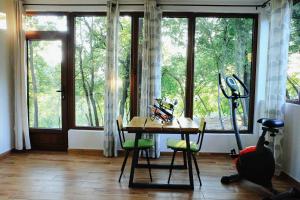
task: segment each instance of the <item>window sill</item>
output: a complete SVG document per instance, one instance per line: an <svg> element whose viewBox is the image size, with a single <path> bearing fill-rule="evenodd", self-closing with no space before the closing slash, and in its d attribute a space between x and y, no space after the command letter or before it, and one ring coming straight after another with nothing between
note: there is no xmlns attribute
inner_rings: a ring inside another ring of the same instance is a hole
<svg viewBox="0 0 300 200"><path fill-rule="evenodd" d="M296 101L291 100L287 100L286 103L293 104L300 105L300 100L294 100Z"/></svg>
<svg viewBox="0 0 300 200"><path fill-rule="evenodd" d="M206 133L209 134L234 134L234 130L206 130ZM240 134L246 134L244 135L249 134L253 134L253 131L245 130L239 131Z"/></svg>

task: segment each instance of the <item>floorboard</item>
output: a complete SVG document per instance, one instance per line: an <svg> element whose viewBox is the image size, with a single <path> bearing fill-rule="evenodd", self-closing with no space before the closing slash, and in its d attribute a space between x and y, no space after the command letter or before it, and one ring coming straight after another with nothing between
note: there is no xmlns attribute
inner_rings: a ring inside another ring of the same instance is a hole
<svg viewBox="0 0 300 200"><path fill-rule="evenodd" d="M148 189L129 189L128 185L130 166L130 161L127 163L121 183L118 183L118 178L123 157L113 158L105 158L101 156L91 155L80 155L57 152L29 152L25 153L12 153L6 157L0 160L0 200L12 199L21 200L47 200L60 199L85 200L106 199L110 200L119 199L143 200L162 199L194 199L211 200L215 199L222 200L256 200L268 196L268 193L260 187L246 181L229 185L222 185L220 182L220 176L227 174L235 173L232 160L228 157L224 155L199 155L197 159L199 164L203 184L200 188L196 174L194 174L195 186L195 191L176 190ZM186 170L174 170L171 180L172 183L188 183L188 174ZM166 183L168 176L168 170L153 169L153 182ZM274 178L274 187L282 192L292 186L292 182L287 179L278 178ZM148 169L136 169L136 176L137 181L145 182L149 181ZM157 160L150 160L154 163L170 163L170 156L164 156ZM178 156L175 161L179 165L181 160ZM139 160L141 163L145 162L144 158Z"/></svg>

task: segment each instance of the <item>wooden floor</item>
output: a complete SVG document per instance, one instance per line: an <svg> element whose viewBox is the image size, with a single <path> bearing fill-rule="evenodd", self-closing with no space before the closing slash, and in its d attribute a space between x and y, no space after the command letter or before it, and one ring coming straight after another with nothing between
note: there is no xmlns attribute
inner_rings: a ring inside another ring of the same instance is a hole
<svg viewBox="0 0 300 200"><path fill-rule="evenodd" d="M196 176L194 176L196 186L194 191L176 190L138 189L128 189L129 170L130 162L128 163L121 183L117 182L123 157L115 158L105 158L101 156L89 155L77 155L65 153L49 152L31 152L29 153L12 153L7 157L0 160L0 200L11 199L65 199L76 200L87 199L92 200L99 199L107 199L111 200L118 199L135 199L139 200L156 199L203 199L210 200L214 199L241 200L253 200L260 199L267 196L267 192L260 187L245 181L238 184L234 184L227 186L220 184L220 177L225 174L230 174L234 172L232 161L225 156L219 155L199 155L198 162L201 169L203 186L200 188ZM171 181L179 183L183 181L188 182L187 170L175 170L173 175ZM153 170L153 177L155 182L161 182L166 183L168 174L168 170ZM274 186L281 191L288 189L291 185L290 181L277 178L274 181ZM137 169L136 178L142 181L148 181L148 173L147 169ZM164 155L158 162L170 162L170 158ZM139 162L145 162L142 158ZM181 161L178 156L177 161ZM153 163L158 161L151 160Z"/></svg>

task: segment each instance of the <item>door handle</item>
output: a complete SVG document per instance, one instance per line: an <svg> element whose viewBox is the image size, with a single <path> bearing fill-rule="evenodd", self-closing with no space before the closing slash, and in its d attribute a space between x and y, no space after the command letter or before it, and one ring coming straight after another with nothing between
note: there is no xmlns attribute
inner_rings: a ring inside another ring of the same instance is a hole
<svg viewBox="0 0 300 200"><path fill-rule="evenodd" d="M56 90L56 92L60 92L61 94L62 100L66 99L65 98L65 96L64 89L60 89L62 90Z"/></svg>

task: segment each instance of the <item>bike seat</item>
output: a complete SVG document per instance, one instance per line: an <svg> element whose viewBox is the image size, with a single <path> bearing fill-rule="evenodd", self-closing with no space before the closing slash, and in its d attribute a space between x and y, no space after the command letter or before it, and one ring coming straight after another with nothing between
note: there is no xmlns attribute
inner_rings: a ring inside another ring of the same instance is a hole
<svg viewBox="0 0 300 200"><path fill-rule="evenodd" d="M284 124L283 120L276 119L262 118L257 121L257 122L262 124L264 126L270 128L279 128L284 126Z"/></svg>

